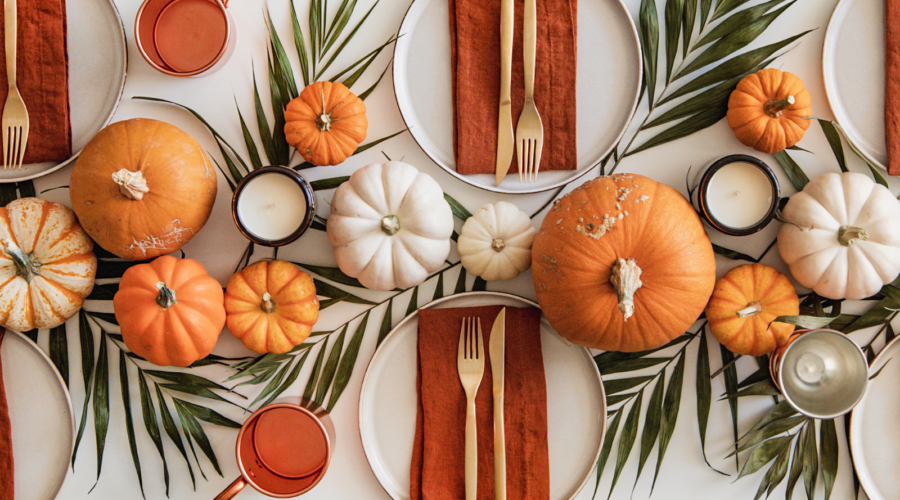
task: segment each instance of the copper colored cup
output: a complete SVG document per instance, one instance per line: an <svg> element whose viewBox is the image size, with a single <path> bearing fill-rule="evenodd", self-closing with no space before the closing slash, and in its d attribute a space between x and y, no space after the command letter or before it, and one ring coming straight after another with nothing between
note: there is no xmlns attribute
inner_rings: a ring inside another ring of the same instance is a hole
<svg viewBox="0 0 900 500"><path fill-rule="evenodd" d="M163 73L174 76L194 76L208 71L227 58L234 49L232 21L226 10L228 0L145 0L138 11L135 22L135 40L142 55L152 67Z"/></svg>
<svg viewBox="0 0 900 500"><path fill-rule="evenodd" d="M236 446L236 458L241 475L214 500L229 500L248 485L265 495L276 498L286 498L298 496L310 490L324 477L331 459L335 436L334 426L327 412L316 404L299 398L284 398L259 409L248 418L238 434Z"/></svg>

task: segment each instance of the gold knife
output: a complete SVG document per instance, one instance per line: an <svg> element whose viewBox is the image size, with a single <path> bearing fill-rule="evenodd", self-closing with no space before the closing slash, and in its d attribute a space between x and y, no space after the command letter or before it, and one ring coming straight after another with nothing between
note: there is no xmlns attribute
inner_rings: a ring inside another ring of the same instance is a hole
<svg viewBox="0 0 900 500"><path fill-rule="evenodd" d="M510 167L514 149L514 136L511 112L511 71L514 24L514 0L501 0L500 26L500 92L496 165L495 169L497 186L506 175Z"/></svg>
<svg viewBox="0 0 900 500"><path fill-rule="evenodd" d="M492 374L493 387L494 421L494 451L495 483L494 487L495 495L495 500L506 500L506 469L505 446L504 407L505 359L505 308L503 308L496 318L492 328L489 344L489 351Z"/></svg>

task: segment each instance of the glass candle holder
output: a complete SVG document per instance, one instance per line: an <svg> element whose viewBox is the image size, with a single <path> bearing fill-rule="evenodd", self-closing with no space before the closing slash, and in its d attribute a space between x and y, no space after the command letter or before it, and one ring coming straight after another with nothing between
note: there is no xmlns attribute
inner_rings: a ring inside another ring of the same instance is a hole
<svg viewBox="0 0 900 500"><path fill-rule="evenodd" d="M863 397L868 383L868 366L865 355L859 346L845 334L832 330L822 329L818 330L798 330L770 356L770 372L774 382L790 405L804 415L819 419L831 419L851 411Z"/></svg>
<svg viewBox="0 0 900 500"><path fill-rule="evenodd" d="M315 196L311 186L302 175L292 169L281 166L268 166L253 171L244 177L235 189L232 201L232 214L237 227L245 237L257 244L270 247L277 247L291 243L301 236L312 224L315 213Z"/></svg>
<svg viewBox="0 0 900 500"><path fill-rule="evenodd" d="M755 233L767 226L775 216L780 198L780 185L773 171L763 162L757 158L747 155L730 155L715 161L708 166L701 176L697 191L697 208L702 218L711 226L721 232L735 236L741 236Z"/></svg>

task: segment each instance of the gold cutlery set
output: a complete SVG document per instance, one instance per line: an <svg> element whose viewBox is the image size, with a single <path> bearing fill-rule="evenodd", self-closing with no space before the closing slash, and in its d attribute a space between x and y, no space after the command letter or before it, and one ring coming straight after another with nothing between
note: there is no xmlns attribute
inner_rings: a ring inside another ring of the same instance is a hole
<svg viewBox="0 0 900 500"><path fill-rule="evenodd" d="M467 399L465 461L465 476L466 500L476 500L478 479L477 468L478 457L477 450L477 427L475 399L484 374L484 357L483 340L480 319L470 317L463 319L460 335L458 355L458 371ZM494 322L489 343L489 354L491 361L493 393L494 436L494 488L496 500L506 500L506 473L504 415L505 351L505 308L500 311Z"/></svg>
<svg viewBox="0 0 900 500"><path fill-rule="evenodd" d="M496 167L496 186L500 183L508 172L515 144L520 182L536 182L539 169L543 144L543 125L533 97L537 37L536 20L536 0L525 0L524 10L523 43L525 99L524 106L518 121L514 139L512 130L511 107L511 68L514 25L514 0L501 0L501 27L500 31L501 63L501 74Z"/></svg>
<svg viewBox="0 0 900 500"><path fill-rule="evenodd" d="M17 10L17 0L4 0L4 20L6 60L9 87L9 91L0 120L0 129L2 133L3 155L3 169L11 168L22 169L23 162L29 131L29 118L25 104L19 92L16 81Z"/></svg>

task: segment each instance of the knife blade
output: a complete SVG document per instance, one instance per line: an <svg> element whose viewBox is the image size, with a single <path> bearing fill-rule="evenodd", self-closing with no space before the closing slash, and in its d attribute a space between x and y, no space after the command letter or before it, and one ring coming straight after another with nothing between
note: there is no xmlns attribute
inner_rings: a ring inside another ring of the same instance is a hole
<svg viewBox="0 0 900 500"><path fill-rule="evenodd" d="M496 318L492 328L489 344L489 352L492 374L493 390L494 436L495 500L506 500L506 469L505 446L504 407L505 361L505 308L503 308Z"/></svg>
<svg viewBox="0 0 900 500"><path fill-rule="evenodd" d="M511 111L511 71L514 27L514 0L501 0L500 27L500 91L498 125L497 151L495 172L497 186L503 179L509 170L512 159L514 147L514 136Z"/></svg>

